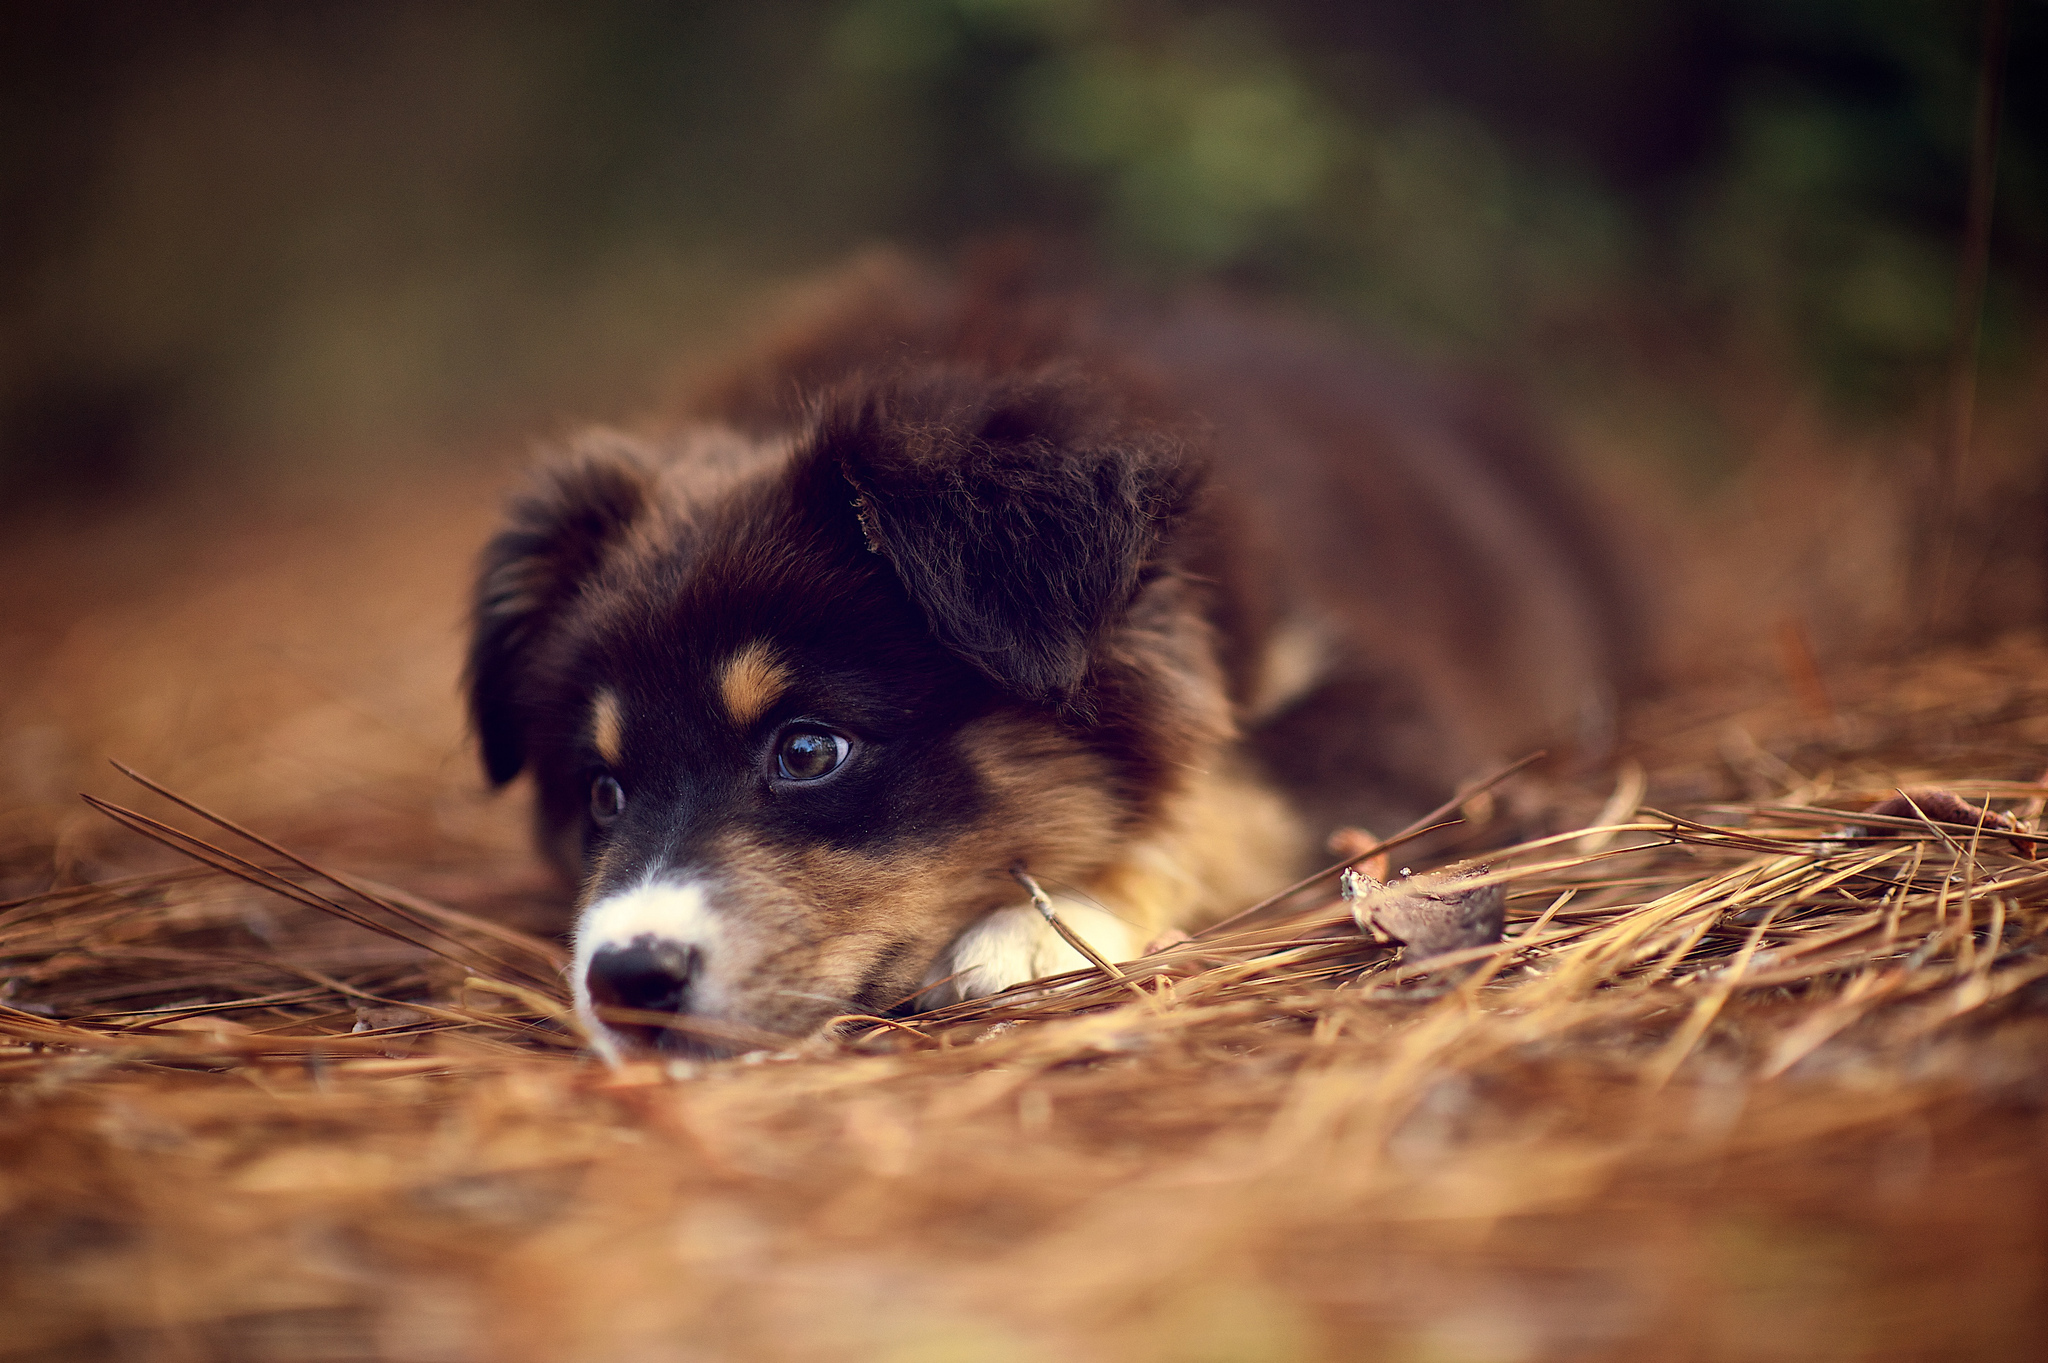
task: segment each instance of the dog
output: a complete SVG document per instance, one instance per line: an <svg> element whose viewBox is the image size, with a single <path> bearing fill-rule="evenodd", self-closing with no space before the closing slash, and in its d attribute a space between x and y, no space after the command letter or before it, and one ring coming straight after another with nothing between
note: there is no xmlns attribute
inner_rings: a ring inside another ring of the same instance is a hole
<svg viewBox="0 0 2048 1363"><path fill-rule="evenodd" d="M1062 920L1107 960L1131 960L1163 931L1210 922L1300 873L1334 827L1395 828L1504 757L1537 742L1600 745L1632 665L1630 614L1589 509L1534 442L1484 398L1421 379L1339 333L1221 295L1148 302L1037 283L1029 267L981 267L950 276L894 261L860 266L803 320L708 386L687 418L651 436L596 429L571 442L483 553L465 688L490 782L533 772L538 845L580 888L572 974L576 1007L601 1055L719 1055L803 1037L832 1022L987 995L1084 962L1031 905L1016 872L1046 887Z"/></svg>

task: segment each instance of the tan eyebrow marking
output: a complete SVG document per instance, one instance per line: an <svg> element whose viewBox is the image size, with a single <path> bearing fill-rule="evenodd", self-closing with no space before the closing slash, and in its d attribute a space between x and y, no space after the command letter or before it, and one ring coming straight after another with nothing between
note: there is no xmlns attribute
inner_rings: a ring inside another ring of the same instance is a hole
<svg viewBox="0 0 2048 1363"><path fill-rule="evenodd" d="M720 694L731 717L741 727L752 726L782 695L789 685L789 672L775 657L773 649L766 642L756 641L737 651L724 664L719 683Z"/></svg>
<svg viewBox="0 0 2048 1363"><path fill-rule="evenodd" d="M610 689L600 689L593 699L591 730L593 743L599 755L607 765L618 766L623 753L623 715L618 697Z"/></svg>

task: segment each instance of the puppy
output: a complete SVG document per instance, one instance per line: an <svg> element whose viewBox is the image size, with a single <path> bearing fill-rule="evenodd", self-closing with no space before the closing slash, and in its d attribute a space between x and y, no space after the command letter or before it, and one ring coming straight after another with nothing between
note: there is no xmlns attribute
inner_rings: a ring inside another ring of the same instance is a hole
<svg viewBox="0 0 2048 1363"><path fill-rule="evenodd" d="M1193 299L1167 308L1087 299L996 269L956 281L871 262L810 319L712 387L690 420L655 438L596 431L576 441L486 548L476 589L467 694L491 782L533 771L539 845L581 887L572 980L578 1009L608 1060L645 1050L711 1055L806 1035L832 1020L976 997L1083 963L1027 903L1016 869L1048 888L1064 921L1111 961L1133 958L1162 930L1211 921L1300 873L1336 825L1399 826L1493 763L1536 742L1600 742L1631 652L1628 616L1584 509L1531 445L1483 404L1432 388L1344 338L1234 302Z"/></svg>

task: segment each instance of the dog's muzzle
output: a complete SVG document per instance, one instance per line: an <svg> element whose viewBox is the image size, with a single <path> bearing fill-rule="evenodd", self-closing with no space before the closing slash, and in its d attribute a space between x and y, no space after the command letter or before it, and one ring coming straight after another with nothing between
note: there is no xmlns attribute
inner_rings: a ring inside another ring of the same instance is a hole
<svg viewBox="0 0 2048 1363"><path fill-rule="evenodd" d="M615 1064L631 1052L647 1050L689 1053L703 1049L703 1027L689 1024L720 1012L717 959L726 948L723 923L712 908L710 887L700 879L659 877L596 899L585 910L578 927L576 956L571 971L577 1005L596 1050Z"/></svg>

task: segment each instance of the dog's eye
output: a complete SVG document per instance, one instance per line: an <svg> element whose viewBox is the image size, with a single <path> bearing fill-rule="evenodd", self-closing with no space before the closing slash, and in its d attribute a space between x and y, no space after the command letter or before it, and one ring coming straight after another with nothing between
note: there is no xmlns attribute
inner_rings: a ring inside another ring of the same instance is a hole
<svg viewBox="0 0 2048 1363"><path fill-rule="evenodd" d="M830 732L812 729L798 729L783 735L777 753L777 765L781 775L789 780L806 781L823 778L841 765L850 750L847 740Z"/></svg>
<svg viewBox="0 0 2048 1363"><path fill-rule="evenodd" d="M610 825L623 811L626 800L625 793L619 782L609 774L599 774L592 782L590 793L590 810L592 818L600 827Z"/></svg>

